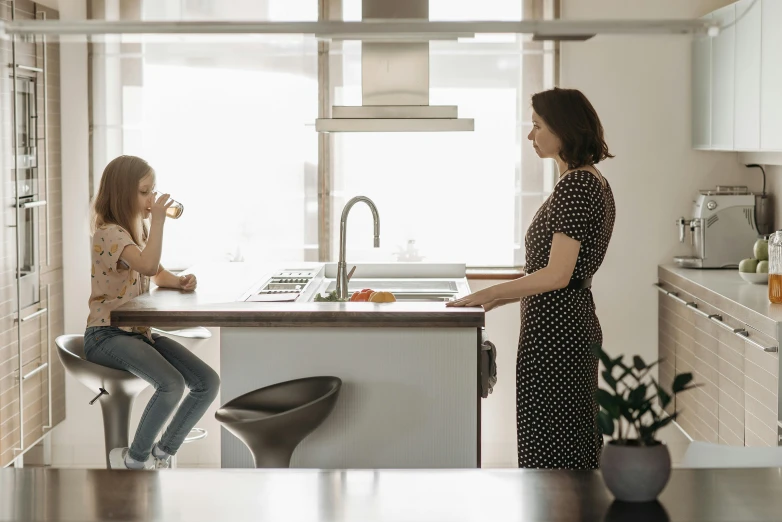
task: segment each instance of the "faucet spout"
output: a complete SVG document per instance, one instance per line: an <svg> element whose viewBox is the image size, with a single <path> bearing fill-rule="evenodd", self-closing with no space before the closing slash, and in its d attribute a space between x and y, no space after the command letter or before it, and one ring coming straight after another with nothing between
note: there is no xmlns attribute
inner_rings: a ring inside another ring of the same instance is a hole
<svg viewBox="0 0 782 522"><path fill-rule="evenodd" d="M374 225L374 248L380 247L379 230L379 214L376 206L372 200L364 196L357 196L348 201L343 210L340 221L340 242L339 257L337 269L337 297L341 299L346 299L348 291L348 281L345 256L346 246L346 229L347 219L350 211L355 204L359 202L365 202L372 212Z"/></svg>

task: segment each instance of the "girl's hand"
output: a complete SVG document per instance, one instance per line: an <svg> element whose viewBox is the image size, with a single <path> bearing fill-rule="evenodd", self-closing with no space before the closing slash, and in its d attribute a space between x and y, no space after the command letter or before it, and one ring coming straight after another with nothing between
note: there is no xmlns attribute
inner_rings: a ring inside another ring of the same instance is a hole
<svg viewBox="0 0 782 522"><path fill-rule="evenodd" d="M186 274L188 275L179 276L179 283L182 290L188 291L192 291L196 289L197 283L196 276L193 274Z"/></svg>
<svg viewBox="0 0 782 522"><path fill-rule="evenodd" d="M170 199L170 194L161 194L155 201L152 205L151 210L151 221L164 221L166 216L166 210L172 205L174 201Z"/></svg>
<svg viewBox="0 0 782 522"><path fill-rule="evenodd" d="M476 307L488 304L495 300L490 287L471 294L455 301L447 302L446 307Z"/></svg>

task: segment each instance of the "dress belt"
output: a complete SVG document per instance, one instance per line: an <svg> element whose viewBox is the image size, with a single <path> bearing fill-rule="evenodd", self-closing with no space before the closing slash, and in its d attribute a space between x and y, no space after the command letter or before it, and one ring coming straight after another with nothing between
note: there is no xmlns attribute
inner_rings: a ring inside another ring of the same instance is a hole
<svg viewBox="0 0 782 522"><path fill-rule="evenodd" d="M591 287L592 277L584 279L571 279L569 283L566 288L573 289L587 289Z"/></svg>

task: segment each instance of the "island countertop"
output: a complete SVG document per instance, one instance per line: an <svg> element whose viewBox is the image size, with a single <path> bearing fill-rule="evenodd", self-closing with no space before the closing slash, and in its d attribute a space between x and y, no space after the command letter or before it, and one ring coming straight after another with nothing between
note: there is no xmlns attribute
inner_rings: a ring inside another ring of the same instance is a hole
<svg viewBox="0 0 782 522"><path fill-rule="evenodd" d="M199 326L227 327L480 327L485 325L485 311L481 308L449 308L442 302L405 302L383 303L335 302L276 302L264 303L239 301L240 297L255 283L271 276L278 266L226 262L197 265L182 273L194 273L198 279L198 288L193 292L153 287L150 292L135 298L111 312L111 325L116 326L153 326L181 328ZM297 267L317 266L319 263L296 263Z"/></svg>

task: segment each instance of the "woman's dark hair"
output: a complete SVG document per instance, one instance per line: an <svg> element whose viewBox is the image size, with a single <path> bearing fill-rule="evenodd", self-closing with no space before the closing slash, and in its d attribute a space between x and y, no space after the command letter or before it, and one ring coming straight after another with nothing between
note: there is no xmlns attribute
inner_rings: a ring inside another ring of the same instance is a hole
<svg viewBox="0 0 782 522"><path fill-rule="evenodd" d="M532 96L532 107L562 143L560 154L561 159L572 169L587 165L596 164L605 159L614 157L608 150L604 137L603 127L593 106L581 92L575 89L556 88L537 93Z"/></svg>

